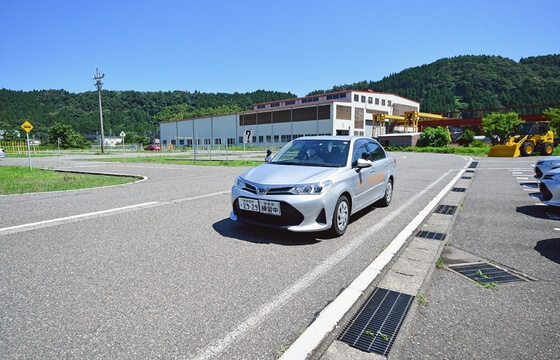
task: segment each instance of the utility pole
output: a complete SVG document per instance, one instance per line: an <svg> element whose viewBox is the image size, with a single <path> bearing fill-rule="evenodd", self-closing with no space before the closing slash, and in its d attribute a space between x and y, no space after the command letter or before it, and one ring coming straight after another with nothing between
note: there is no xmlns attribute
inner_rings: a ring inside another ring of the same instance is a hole
<svg viewBox="0 0 560 360"><path fill-rule="evenodd" d="M104 137L103 120L102 107L101 94L101 90L103 83L101 83L101 80L104 76L104 74L100 74L99 70L100 69L96 68L96 73L93 77L96 83L93 85L97 87L98 93L99 103L100 121L101 139L100 137L101 152L104 153Z"/></svg>

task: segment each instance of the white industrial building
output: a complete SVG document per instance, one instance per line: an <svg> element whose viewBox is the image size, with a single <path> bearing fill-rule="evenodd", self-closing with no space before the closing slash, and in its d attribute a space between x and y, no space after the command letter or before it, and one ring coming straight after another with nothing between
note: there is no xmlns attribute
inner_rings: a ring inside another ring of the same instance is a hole
<svg viewBox="0 0 560 360"><path fill-rule="evenodd" d="M165 122L160 123L160 140L164 147L171 144L175 147L198 145L237 145L249 142L257 145L284 144L295 138L307 135L364 135L370 137L376 137L387 133L388 122L382 117L377 115L402 115L409 111L419 111L420 103L394 94L369 91L346 90L338 92L257 104L252 111Z"/></svg>

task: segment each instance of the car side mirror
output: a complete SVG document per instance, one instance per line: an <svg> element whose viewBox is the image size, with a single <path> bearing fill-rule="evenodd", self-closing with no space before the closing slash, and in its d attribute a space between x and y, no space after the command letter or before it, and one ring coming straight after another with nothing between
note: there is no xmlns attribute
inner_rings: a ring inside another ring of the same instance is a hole
<svg viewBox="0 0 560 360"><path fill-rule="evenodd" d="M364 168L370 167L373 165L372 161L361 158L360 158L358 159L357 160L357 166L358 170Z"/></svg>

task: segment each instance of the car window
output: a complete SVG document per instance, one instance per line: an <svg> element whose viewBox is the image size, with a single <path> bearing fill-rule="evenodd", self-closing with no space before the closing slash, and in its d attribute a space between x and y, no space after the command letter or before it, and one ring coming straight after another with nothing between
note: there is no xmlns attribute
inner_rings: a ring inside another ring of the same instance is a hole
<svg viewBox="0 0 560 360"><path fill-rule="evenodd" d="M357 165L357 160L360 158L368 160L371 160L370 156L370 152L368 150L368 146L367 148L368 143L363 141L357 141L354 145L355 150L354 151L352 159L352 167L358 166Z"/></svg>
<svg viewBox="0 0 560 360"><path fill-rule="evenodd" d="M368 145L368 150L370 154L370 160L375 161L382 159L386 157L386 155L382 148L378 143L374 142L370 142Z"/></svg>
<svg viewBox="0 0 560 360"><path fill-rule="evenodd" d="M279 153L272 159L271 163L274 163L290 161L299 157L303 150L304 143L301 141L295 141L288 144L286 148L281 149Z"/></svg>
<svg viewBox="0 0 560 360"><path fill-rule="evenodd" d="M295 140L287 145L282 149L274 157L270 163L275 164L309 165L314 166L320 166L341 167L346 165L349 148L349 142L336 140Z"/></svg>

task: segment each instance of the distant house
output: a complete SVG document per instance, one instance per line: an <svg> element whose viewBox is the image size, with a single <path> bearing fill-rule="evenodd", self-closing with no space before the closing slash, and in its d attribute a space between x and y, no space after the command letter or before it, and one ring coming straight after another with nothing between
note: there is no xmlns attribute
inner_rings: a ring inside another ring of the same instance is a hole
<svg viewBox="0 0 560 360"><path fill-rule="evenodd" d="M0 129L0 140L4 139L4 135L7 131L8 130L4 130ZM18 138L22 136L21 135L19 131L17 130L13 130L15 134Z"/></svg>
<svg viewBox="0 0 560 360"><path fill-rule="evenodd" d="M118 136L104 136L104 145L107 146L114 146L118 144L121 144L122 139ZM88 134L87 136L86 134L86 139L90 140L94 140L94 143L98 145L101 143L101 137L100 135L92 134Z"/></svg>

